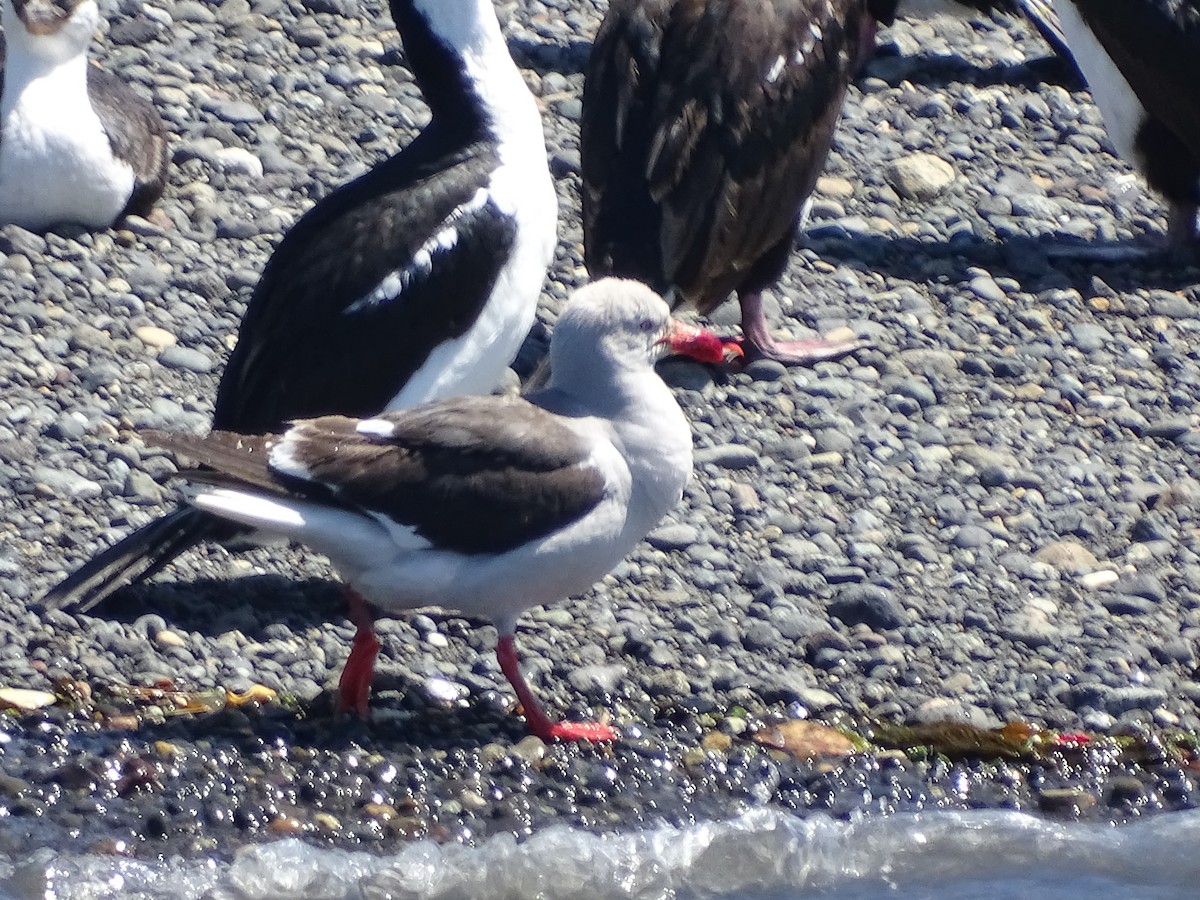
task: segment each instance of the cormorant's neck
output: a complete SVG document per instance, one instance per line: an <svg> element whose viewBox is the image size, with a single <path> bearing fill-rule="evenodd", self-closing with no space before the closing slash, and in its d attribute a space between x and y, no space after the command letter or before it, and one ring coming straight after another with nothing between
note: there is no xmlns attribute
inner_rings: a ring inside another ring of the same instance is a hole
<svg viewBox="0 0 1200 900"><path fill-rule="evenodd" d="M522 76L510 57L490 0L393 0L392 11L405 48L407 62L438 126L472 138L502 137L507 125L515 119L527 125L530 107L537 115Z"/></svg>

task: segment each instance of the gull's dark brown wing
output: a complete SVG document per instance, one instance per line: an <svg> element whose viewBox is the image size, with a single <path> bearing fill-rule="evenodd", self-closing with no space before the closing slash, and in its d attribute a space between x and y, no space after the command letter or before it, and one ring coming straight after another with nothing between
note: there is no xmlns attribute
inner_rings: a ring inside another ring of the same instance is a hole
<svg viewBox="0 0 1200 900"><path fill-rule="evenodd" d="M474 397L449 400L362 420L329 416L299 422L279 437L246 437L219 431L205 437L148 433L145 438L212 469L185 474L188 479L334 504L391 520L440 548L475 554L503 552L567 526L600 503L608 488L607 477L593 459L593 446L560 418L520 398Z"/></svg>

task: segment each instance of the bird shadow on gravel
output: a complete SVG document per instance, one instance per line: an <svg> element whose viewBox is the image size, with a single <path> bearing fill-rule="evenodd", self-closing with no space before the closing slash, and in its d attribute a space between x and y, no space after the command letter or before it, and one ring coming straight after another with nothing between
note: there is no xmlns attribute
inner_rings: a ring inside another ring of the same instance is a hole
<svg viewBox="0 0 1200 900"><path fill-rule="evenodd" d="M431 608L377 620L377 631L384 647L372 685L371 715L369 721L336 709L335 677L324 678L318 696L303 700L285 693L276 701L245 710L232 707L193 715L168 717L166 722L141 721L136 733L144 740L210 739L225 734L240 744L280 740L326 750L406 744L423 749L473 748L497 741L518 742L526 733L523 720L512 711L512 696L489 686L490 679L463 672L472 689L462 695L442 696L429 677L415 676L406 669L410 654L428 650L404 623L417 613L441 624L439 629L455 639L465 636L466 647L457 648L459 653L484 655L495 642L486 633L491 623ZM156 582L124 589L90 612L93 617L144 631L149 640L163 627L174 632L195 632L212 638L235 630L256 643L289 638L304 640L305 630L328 622L343 623L349 632L342 584L318 578L295 580L276 575L256 575L227 580L205 579L189 582ZM171 686L184 694L193 688L183 679ZM328 638L340 653L342 642L332 635ZM335 672L344 660L339 657L333 665Z"/></svg>
<svg viewBox="0 0 1200 900"><path fill-rule="evenodd" d="M298 580L281 575L266 574L227 579L201 579L177 582L161 581L129 587L117 592L89 613L97 618L131 624L148 616L161 616L167 628L213 636L236 630L253 639L270 639L270 625L280 624L292 630L328 621L346 620L346 608L343 587L339 582L317 578Z"/></svg>
<svg viewBox="0 0 1200 900"><path fill-rule="evenodd" d="M878 273L915 282L944 281L967 281L975 274L968 270L982 266L994 277L1009 277L1019 282L1023 290L1033 293L1056 288L1074 288L1083 293L1092 290L1096 277L1113 286L1130 285L1150 290L1185 291L1194 288L1200 278L1200 264L1175 260L1162 248L1146 241L1082 243L1075 237L1027 237L990 240L971 235L942 242L874 235L839 235L838 226L816 224L803 236L802 245L818 254L825 262L861 264Z"/></svg>
<svg viewBox="0 0 1200 900"><path fill-rule="evenodd" d="M1073 63L1052 53L1020 63L994 63L982 66L957 55L904 55L891 45L883 45L872 60L867 63L857 79L876 78L895 88L906 80L928 87L944 87L952 84L967 83L980 88L1019 85L1030 87L1040 84L1057 85L1072 90L1083 89L1084 83Z"/></svg>
<svg viewBox="0 0 1200 900"><path fill-rule="evenodd" d="M379 678L381 689L373 700L370 720L334 708L332 689L309 703L297 706L269 704L250 709L223 709L212 713L172 717L164 722L142 722L133 734L147 742L203 741L215 748L223 746L245 753L272 746L304 747L311 750L335 752L357 749L385 754L428 751L475 750L493 743L514 745L527 735L523 720L514 712L505 712L499 698L474 695L453 708L420 707L419 688L413 683L400 684L400 679ZM111 730L95 735L98 742L129 736L127 731Z"/></svg>
<svg viewBox="0 0 1200 900"><path fill-rule="evenodd" d="M928 86L941 86L964 82L979 86L1054 84L1076 91L1085 85L1074 64L1048 49L1045 55L1019 63L998 63L979 65L959 55L905 55L894 44L884 43L878 47L874 56L864 67L857 79L878 78L895 87L907 79ZM551 72L566 76L584 74L592 47L591 40L575 40L564 46L548 43L516 39L509 42L509 50L519 67L531 69L543 75Z"/></svg>
<svg viewBox="0 0 1200 900"><path fill-rule="evenodd" d="M236 629L251 638L271 638L272 626L282 626L291 631L328 622L348 622L344 583L317 577L302 579L273 574L257 574L242 577L142 584L123 589L89 612L94 617L131 624L146 616L159 616L171 630L194 631L211 637ZM434 607L422 607L394 616L381 617L381 621L401 621L420 613L436 621L457 621L473 629L490 626L490 621Z"/></svg>

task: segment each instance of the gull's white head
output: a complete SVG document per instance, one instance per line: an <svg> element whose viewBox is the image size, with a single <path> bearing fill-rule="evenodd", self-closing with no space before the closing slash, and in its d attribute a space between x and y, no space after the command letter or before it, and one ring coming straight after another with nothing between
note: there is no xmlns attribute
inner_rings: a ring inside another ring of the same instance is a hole
<svg viewBox="0 0 1200 900"><path fill-rule="evenodd" d="M671 333L672 321L667 303L643 283L625 279L605 278L577 290L570 297L555 327L550 349L552 369L557 379L569 372L579 372L586 376L588 369L649 369L664 351Z"/></svg>

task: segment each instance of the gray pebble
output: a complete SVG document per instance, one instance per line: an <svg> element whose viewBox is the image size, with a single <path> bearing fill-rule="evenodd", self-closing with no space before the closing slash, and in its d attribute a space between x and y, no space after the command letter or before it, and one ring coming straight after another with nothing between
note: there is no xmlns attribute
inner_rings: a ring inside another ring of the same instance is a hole
<svg viewBox="0 0 1200 900"><path fill-rule="evenodd" d="M694 462L698 466L711 464L723 469L738 470L752 468L758 466L760 462L759 456L752 448L737 444L725 444L702 448L695 451Z"/></svg>
<svg viewBox="0 0 1200 900"><path fill-rule="evenodd" d="M136 855L228 859L297 819L308 843L389 854L410 835L477 844L498 833L522 842L555 822L606 833L668 821L732 817L757 804L844 819L922 808L996 806L1039 813L1048 787L1101 798L1089 811L1055 812L1108 823L1197 805L1196 788L1174 762L1078 754L1034 780L1025 764L857 753L831 766L783 761L746 740L710 741L803 713L856 726L858 716L1028 722L1049 730L1199 731L1200 559L1192 540L1200 507L1172 490L1200 454L1200 379L1191 341L1200 319L1196 269L1144 253L1162 246L1165 205L1108 151L1102 120L1086 89L1038 74L1045 43L1020 21L899 20L845 105L815 216L763 307L773 331L852 329L872 347L810 367L661 365L695 430L698 467L671 520L683 527L672 543L641 542L596 590L521 617L518 643L529 680L553 715L614 720L622 739L602 749L528 741L493 655L495 631L443 613L377 621L382 647L369 724L332 716L333 690L353 632L320 554L293 547L186 553L165 572L86 614L34 613L35 599L79 561L165 508L158 484L176 465L133 435L143 427L207 431L217 380L248 297L281 233L321 197L407 143L426 117L384 4L353 8L343 0L116 3L93 56L161 105L174 135L171 186L161 208L175 228L133 220L114 230L0 228L0 483L13 486L0 511L0 684L50 690L61 673L102 689L162 676L204 691L267 683L287 702L112 728L63 707L4 720L4 804L38 828L0 830L0 856L22 859L39 839L72 854L125 841ZM604 4L556 3L507 5L504 31L543 104L547 152L560 187L562 233L531 337L513 368L526 377L541 359L557 312L583 277L578 190L581 71ZM888 166L922 151L942 158L957 177L928 200L904 199L888 178ZM1048 565L1039 552L1072 541L1127 581L1105 588L1080 586L1076 565ZM150 325L205 357L194 366L154 365ZM113 778L143 755L163 778L120 796ZM708 323L733 335L739 304L726 302ZM1116 264L1071 256L1095 248L1135 251ZM946 77L946 61L989 74L988 80ZM1136 765L1138 786L1112 784ZM16 806L33 789L38 808Z"/></svg>
<svg viewBox="0 0 1200 900"><path fill-rule="evenodd" d="M46 466L38 466L33 471L33 477L38 482L44 484L60 497L85 499L99 496L102 492L101 485L70 470L53 468Z"/></svg>
<svg viewBox="0 0 1200 900"><path fill-rule="evenodd" d="M986 529L980 526L967 524L957 528L952 539L953 546L965 549L975 549L990 546L994 536Z"/></svg>
<svg viewBox="0 0 1200 900"><path fill-rule="evenodd" d="M845 585L829 604L828 611L830 615L839 619L848 625L865 624L876 630L896 628L903 624L906 617L903 609L888 590L877 586L864 584Z"/></svg>
<svg viewBox="0 0 1200 900"><path fill-rule="evenodd" d="M698 531L695 527L685 524L676 524L659 527L646 537L651 546L661 550L682 550L697 542L700 536Z"/></svg>
<svg viewBox="0 0 1200 900"><path fill-rule="evenodd" d="M178 345L172 345L163 349L158 358L159 362L168 368L185 370L202 374L210 372L213 367L213 362L207 354L199 350Z"/></svg>

